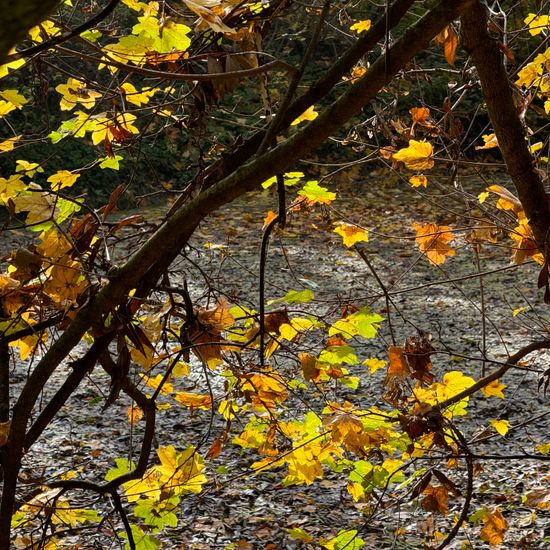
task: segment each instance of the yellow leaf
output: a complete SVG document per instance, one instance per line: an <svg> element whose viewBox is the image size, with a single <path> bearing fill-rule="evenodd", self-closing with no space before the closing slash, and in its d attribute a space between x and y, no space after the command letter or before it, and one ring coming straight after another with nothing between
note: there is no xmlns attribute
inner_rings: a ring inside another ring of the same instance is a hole
<svg viewBox="0 0 550 550"><path fill-rule="evenodd" d="M519 219L519 225L515 227L514 231L509 233L510 238L514 241L512 258L511 258L514 263L521 264L526 258L533 257L536 261L536 257L539 253L531 228L525 219Z"/></svg>
<svg viewBox="0 0 550 550"><path fill-rule="evenodd" d="M483 521L485 525L481 531L480 535L480 539L494 546L502 544L507 528L507 524L498 507L496 507L492 513L488 509L483 517Z"/></svg>
<svg viewBox="0 0 550 550"><path fill-rule="evenodd" d="M393 154L393 159L404 163L407 168L414 170L430 169L434 166L434 162L432 158L433 152L433 147L428 141L417 141L410 139L408 147L401 149L396 153Z"/></svg>
<svg viewBox="0 0 550 550"><path fill-rule="evenodd" d="M550 23L550 16L546 15L537 15L533 13L529 13L525 19L524 18L524 22L529 28L529 33L533 36L537 35L544 31L548 32Z"/></svg>
<svg viewBox="0 0 550 550"><path fill-rule="evenodd" d="M52 184L52 190L57 191L63 188L71 187L81 175L77 173L73 173L67 170L60 170L55 174L51 176L46 180Z"/></svg>
<svg viewBox="0 0 550 550"><path fill-rule="evenodd" d="M526 307L520 307L515 309L514 309L512 314L513 316L514 317L518 315L522 312L528 308Z"/></svg>
<svg viewBox="0 0 550 550"><path fill-rule="evenodd" d="M333 231L343 237L343 244L348 247L351 247L358 242L368 242L368 232L364 229L355 225L344 223L342 223L335 228Z"/></svg>
<svg viewBox="0 0 550 550"><path fill-rule="evenodd" d="M26 63L26 59L19 59L0 66L0 79L6 76L10 71L10 69L14 70L22 66ZM16 49L12 49L9 53L10 54L16 53Z"/></svg>
<svg viewBox="0 0 550 550"><path fill-rule="evenodd" d="M478 199L480 204L483 204L485 201L489 196L489 192L485 191L483 192L482 192L478 195Z"/></svg>
<svg viewBox="0 0 550 550"><path fill-rule="evenodd" d="M368 31L371 27L371 21L372 20L368 19L366 20L362 20L357 22L352 25L351 24L350 30L357 32L359 34L363 32Z"/></svg>
<svg viewBox="0 0 550 550"><path fill-rule="evenodd" d="M510 427L510 422L507 420L490 420L490 423L501 436L505 436L508 431L509 431Z"/></svg>
<svg viewBox="0 0 550 550"><path fill-rule="evenodd" d="M148 103L150 98L154 95L156 91L155 89L145 88L140 91L135 88L132 83L126 82L120 86L124 94L126 101L139 107L143 105Z"/></svg>
<svg viewBox="0 0 550 550"><path fill-rule="evenodd" d="M504 399L503 389L507 386L501 383L500 384L498 380L494 380L482 388L482 393L487 397L495 396Z"/></svg>
<svg viewBox="0 0 550 550"><path fill-rule="evenodd" d="M370 375L374 373L378 370L385 367L387 363L383 360L375 358L370 358L363 361L364 365L368 366Z"/></svg>
<svg viewBox="0 0 550 550"><path fill-rule="evenodd" d="M299 124L304 121L309 121L313 120L318 117L318 113L315 111L314 106L310 106L309 108L298 117L291 123L291 127Z"/></svg>
<svg viewBox="0 0 550 550"><path fill-rule="evenodd" d="M14 137L13 137L0 142L0 152L8 152L13 151L15 145L19 140L23 136L19 135Z"/></svg>
<svg viewBox="0 0 550 550"><path fill-rule="evenodd" d="M62 110L72 110L79 102L84 108L89 109L94 107L97 98L101 97L102 94L94 91L88 88L85 83L72 77L68 79L66 84L61 84L56 87L55 90L63 96L60 102L60 106Z"/></svg>
<svg viewBox="0 0 550 550"><path fill-rule="evenodd" d="M482 138L484 142L484 146L476 146L475 149L477 150L486 149L490 149L495 148L499 146L497 138L495 134L491 133L492 134L482 135Z"/></svg>
<svg viewBox="0 0 550 550"><path fill-rule="evenodd" d="M412 176L409 180L409 183L414 187L418 187L422 186L426 188L427 186L428 181L427 177L421 174L420 175L416 175Z"/></svg>
<svg viewBox="0 0 550 550"><path fill-rule="evenodd" d="M29 101L25 97L16 90L10 89L12 90L8 90L0 91L0 96L5 100L13 104L16 108L21 109Z"/></svg>
<svg viewBox="0 0 550 550"><path fill-rule="evenodd" d="M435 224L419 224L414 221L412 225L416 232L416 241L421 252L426 255L429 261L436 265L440 265L444 263L447 257L454 256L456 252L447 244L454 239L451 228L447 226L438 226Z"/></svg>
<svg viewBox="0 0 550 550"><path fill-rule="evenodd" d="M8 101L0 100L0 117L3 117L11 112L16 109L16 106L12 104L12 103Z"/></svg>
<svg viewBox="0 0 550 550"><path fill-rule="evenodd" d="M197 409L209 410L212 405L212 399L210 395L201 395L192 393L182 392L175 392L174 399L192 410Z"/></svg>

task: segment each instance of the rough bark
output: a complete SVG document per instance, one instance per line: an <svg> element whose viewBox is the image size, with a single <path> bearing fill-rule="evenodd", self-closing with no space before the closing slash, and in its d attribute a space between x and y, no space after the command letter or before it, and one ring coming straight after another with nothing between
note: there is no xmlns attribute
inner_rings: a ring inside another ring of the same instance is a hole
<svg viewBox="0 0 550 550"><path fill-rule="evenodd" d="M487 29L488 19L487 8L478 0L461 17L461 37L462 45L469 54L477 71L486 105L501 152L533 232L539 250L547 256L546 252L550 219L543 183L535 168L533 158L529 151L526 139L526 130L521 121L513 100L511 84L504 66L503 57L496 40L490 36Z"/></svg>
<svg viewBox="0 0 550 550"><path fill-rule="evenodd" d="M19 42L23 40L30 29L38 24L48 16L56 7L60 2L60 0L0 0L0 64L2 64L9 51Z"/></svg>

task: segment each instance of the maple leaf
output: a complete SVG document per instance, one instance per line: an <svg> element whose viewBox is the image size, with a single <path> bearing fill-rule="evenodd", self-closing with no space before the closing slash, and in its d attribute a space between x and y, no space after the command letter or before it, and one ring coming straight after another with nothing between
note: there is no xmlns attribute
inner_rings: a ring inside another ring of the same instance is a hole
<svg viewBox="0 0 550 550"><path fill-rule="evenodd" d="M262 228L263 229L265 229L272 221L278 217L278 214L270 210L266 216L265 215L264 222Z"/></svg>
<svg viewBox="0 0 550 550"><path fill-rule="evenodd" d="M407 168L414 170L419 170L430 169L435 165L432 157L433 153L433 148L430 142L424 141L418 141L410 139L408 147L401 149L392 155L392 158L397 161L403 162Z"/></svg>
<svg viewBox="0 0 550 550"><path fill-rule="evenodd" d="M510 422L507 420L490 420L489 422L501 436L505 436L508 431L509 431L510 427Z"/></svg>
<svg viewBox="0 0 550 550"><path fill-rule="evenodd" d="M499 147L498 140L495 134L491 133L492 134L482 135L482 138L484 142L484 146L476 146L475 148L476 150L489 149L495 148Z"/></svg>
<svg viewBox="0 0 550 550"><path fill-rule="evenodd" d="M481 531L480 535L480 539L494 546L502 544L503 540L508 527L506 521L503 517L498 507L496 507L492 512L487 510L482 518L485 525Z"/></svg>
<svg viewBox="0 0 550 550"><path fill-rule="evenodd" d="M294 126L300 124L301 122L314 120L318 117L319 113L315 111L314 106L310 106L309 108L293 121L292 120L291 126Z"/></svg>
<svg viewBox="0 0 550 550"><path fill-rule="evenodd" d="M524 23L528 26L531 36L535 36L539 34L544 31L548 31L550 24L550 15L538 15L533 13L529 13L524 19Z"/></svg>
<svg viewBox="0 0 550 550"><path fill-rule="evenodd" d="M497 397L504 399L505 397L503 391L506 387L506 385L501 383L497 380L494 380L482 388L482 392L487 398L492 396Z"/></svg>
<svg viewBox="0 0 550 550"><path fill-rule="evenodd" d="M375 358L370 358L365 360L364 359L363 364L366 365L369 369L369 373L372 374L374 373L378 370L385 367L388 363L384 360L379 359Z"/></svg>
<svg viewBox="0 0 550 550"><path fill-rule="evenodd" d="M364 229L355 225L344 223L342 223L334 229L334 232L342 236L344 245L348 247L351 247L358 242L368 242L368 232Z"/></svg>
<svg viewBox="0 0 550 550"><path fill-rule="evenodd" d="M60 170L55 174L51 176L46 180L52 184L52 190L57 191L63 188L72 187L76 181L81 175L77 173L73 173L67 170Z"/></svg>
<svg viewBox="0 0 550 550"><path fill-rule="evenodd" d="M362 20L357 22L352 25L351 24L350 30L357 32L357 34L368 31L371 27L371 21L372 20L368 19L366 20Z"/></svg>
<svg viewBox="0 0 550 550"><path fill-rule="evenodd" d="M454 256L456 252L447 244L454 239L450 226L438 226L435 224L421 224L413 222L412 226L416 231L416 242L419 246L420 251L427 257L429 261L435 265L440 265L444 263L447 257Z"/></svg>
<svg viewBox="0 0 550 550"><path fill-rule="evenodd" d="M416 175L412 176L409 180L409 183L414 187L419 187L421 186L426 188L427 186L428 180L426 176L422 174L418 174L420 175Z"/></svg>
<svg viewBox="0 0 550 550"><path fill-rule="evenodd" d="M201 493L202 486L207 480L203 472L205 468L203 459L198 454L193 446L190 446L185 450L178 454L172 445L164 447L160 446L156 452L162 464L153 468L159 475L159 483L165 489L172 489L178 494L185 492Z"/></svg>
<svg viewBox="0 0 550 550"><path fill-rule="evenodd" d="M409 111L412 117L413 123L413 128L417 124L421 125L428 128L434 128L435 126L432 122L428 121L430 114L430 109L426 107L422 107L418 108L415 107L410 109Z"/></svg>
<svg viewBox="0 0 550 550"><path fill-rule="evenodd" d="M336 199L336 194L332 192L329 192L327 188L320 186L317 181L312 180L307 182L302 189L298 191L298 195L304 196L312 202L312 203L329 204Z"/></svg>
<svg viewBox="0 0 550 550"><path fill-rule="evenodd" d="M543 262L537 246L530 226L525 218L519 220L519 225L515 227L514 231L509 233L510 238L514 241L513 252L511 260L515 263L519 264L523 263L526 258L532 257L539 263Z"/></svg>
<svg viewBox="0 0 550 550"><path fill-rule="evenodd" d="M79 102L85 109L91 109L95 105L96 99L103 95L88 88L85 83L77 79L70 77L65 84L60 84L55 88L57 92L61 94L60 106L62 110L72 110Z"/></svg>

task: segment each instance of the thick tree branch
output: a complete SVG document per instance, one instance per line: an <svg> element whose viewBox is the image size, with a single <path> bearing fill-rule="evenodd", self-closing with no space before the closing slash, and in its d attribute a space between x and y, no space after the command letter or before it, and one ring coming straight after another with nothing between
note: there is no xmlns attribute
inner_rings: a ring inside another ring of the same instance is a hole
<svg viewBox="0 0 550 550"><path fill-rule="evenodd" d="M488 112L504 159L533 232L539 250L546 255L546 246L550 224L550 213L548 209L543 183L535 168L533 158L529 151L525 131L513 101L511 86L503 62L503 55L498 46L497 41L490 37L487 29L488 19L487 8L477 0L462 16L461 35L462 45L469 54L477 70Z"/></svg>
<svg viewBox="0 0 550 550"><path fill-rule="evenodd" d="M38 24L50 14L60 2L60 0L0 0L0 64L4 63L9 52L17 43L23 40L30 29Z"/></svg>

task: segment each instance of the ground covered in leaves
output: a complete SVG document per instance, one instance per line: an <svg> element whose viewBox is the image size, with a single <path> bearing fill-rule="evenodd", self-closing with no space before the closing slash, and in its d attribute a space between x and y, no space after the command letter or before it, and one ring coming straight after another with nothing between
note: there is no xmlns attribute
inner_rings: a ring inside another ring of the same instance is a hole
<svg viewBox="0 0 550 550"><path fill-rule="evenodd" d="M310 302L289 307L289 314L304 309L326 319L338 317L344 307L367 305L384 317L379 336L361 347L361 361L370 358L386 359L388 345L402 345L408 336L428 335L437 352L432 358L436 375L458 370L476 378L532 340L545 334L549 325L546 309L536 288L537 265L510 265L510 240L502 231L496 243L474 252L463 231L456 231L453 248L457 253L440 266L431 266L416 246L413 222L433 223L467 229L468 220L461 217L464 203L474 202L487 185L504 182L500 173L467 177L462 190L441 176L427 190L411 188L407 182L384 172L358 177L339 177L338 198L331 206L315 206L310 212L293 214L284 230L277 230L272 238L266 265L268 311L282 307L278 300L291 290L311 290L316 297ZM228 444L215 460L206 460L208 482L201 494L183 497L177 529L167 530L159 539L163 548L284 550L319 547L319 538L329 539L343 529L356 529L368 548L421 548L431 541L435 547L452 526L463 501L459 498L449 500L447 515L423 509L417 499L400 501L391 491L370 503L355 502L346 490L347 474L331 474L309 486L283 486L284 472L276 469L258 474L249 469L258 456L254 452ZM550 429L548 400L538 386L550 355L541 351L530 355L522 366L506 373L505 399L480 395L470 399L469 416L457 423L477 458L470 522L448 547L487 547L478 537L483 523L475 518L476 511L497 506L508 523L504 548L546 548L550 545L549 476L547 464L524 456L548 441ZM101 480L117 458L136 458L142 426L129 424L124 397L103 411L110 380L97 368L26 457L20 483L30 485L68 474ZM192 297L207 302L222 295L257 309L259 257L264 217L278 205L276 195L270 190L252 194L223 209L199 228L187 253L174 268L188 284ZM207 411L160 410L156 443L182 449L193 443L204 457L223 425ZM384 369L371 374L363 363L349 368L360 380L357 390L335 384L330 395L342 401L347 398L366 407L381 405L384 392ZM66 539L83 548L102 548L111 533L121 531L121 523L112 512L100 530L84 531ZM342 245L342 238L333 231L336 221L358 224L369 229L369 241L359 245L368 261ZM183 379L181 390L222 392L223 384L214 374L196 369L196 374ZM292 398L297 416L321 404L327 396L297 389ZM18 362L11 373L14 397L28 373ZM59 369L44 394L53 391L71 367L68 362ZM461 468L446 472L463 492L464 472ZM507 420L511 428L503 438L489 421ZM231 436L243 428L236 419Z"/></svg>

